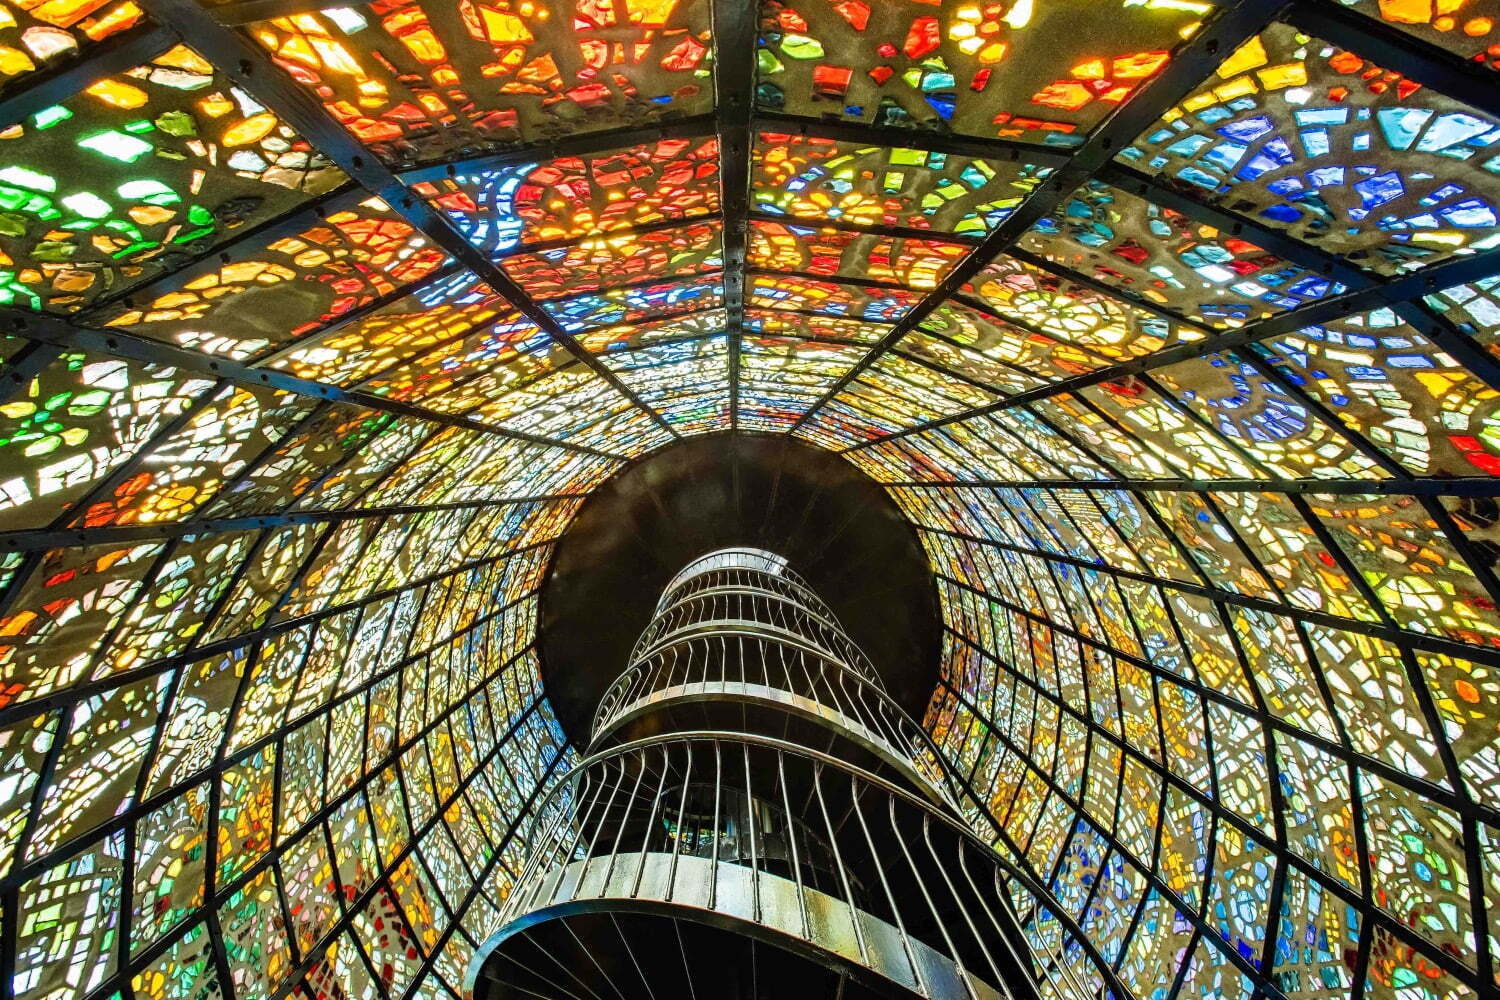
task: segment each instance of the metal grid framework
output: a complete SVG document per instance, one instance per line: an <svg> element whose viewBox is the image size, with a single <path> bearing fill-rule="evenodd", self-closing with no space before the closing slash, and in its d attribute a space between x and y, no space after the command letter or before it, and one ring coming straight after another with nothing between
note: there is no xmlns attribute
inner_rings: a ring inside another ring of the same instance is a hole
<svg viewBox="0 0 1500 1000"><path fill-rule="evenodd" d="M2 26L0 261L0 586L0 978L20 997L447 996L506 891L511 832L561 752L529 651L538 577L579 499L623 462L690 433L780 431L841 452L893 492L928 546L951 640L928 724L986 807L969 818L1091 935L1134 995L1461 997L1496 994L1497 767L1497 291L1495 4L1363 0L765 4L759 18L729 0L471 5L145 0L13 10Z"/></svg>

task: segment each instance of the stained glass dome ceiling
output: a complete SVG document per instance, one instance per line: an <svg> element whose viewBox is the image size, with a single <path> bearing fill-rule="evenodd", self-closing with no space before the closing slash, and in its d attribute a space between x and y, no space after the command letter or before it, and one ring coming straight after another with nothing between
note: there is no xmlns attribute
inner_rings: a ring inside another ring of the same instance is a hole
<svg viewBox="0 0 1500 1000"><path fill-rule="evenodd" d="M819 0L274 0L3 0L0 11L0 847L0 979L21 999L453 997L511 882L529 805L574 759L539 682L535 600L555 543L585 496L628 462L696 434L772 432L831 450L885 486L921 537L943 605L944 662L926 721L969 790L969 819L1019 870L1014 900L1039 953L1068 955L1103 997L1495 997L1500 929L1500 417L1500 2L1489 0Z"/></svg>

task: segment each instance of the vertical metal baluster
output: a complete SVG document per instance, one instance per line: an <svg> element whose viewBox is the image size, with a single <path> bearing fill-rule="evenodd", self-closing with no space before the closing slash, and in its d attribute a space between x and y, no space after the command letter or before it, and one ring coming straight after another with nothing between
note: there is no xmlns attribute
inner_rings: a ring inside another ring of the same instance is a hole
<svg viewBox="0 0 1500 1000"><path fill-rule="evenodd" d="M714 806L713 825L711 830L712 846L712 856L711 877L708 909L712 910L716 908L720 840L722 828L721 814L722 767L721 744L716 738L712 743L714 754L715 777L714 790Z"/></svg>
<svg viewBox="0 0 1500 1000"><path fill-rule="evenodd" d="M884 891L903 944L903 948L919 991L925 996L932 996L912 947L912 940L906 928L901 909L892 891L883 866L877 862L873 866ZM851 792L854 805L853 810L872 858L879 859L881 855L874 842L861 803L863 789L859 788L857 776L850 774Z"/></svg>
<svg viewBox="0 0 1500 1000"><path fill-rule="evenodd" d="M662 761L656 793L653 798L652 809L643 833L638 862L630 893L631 899L638 896L646 862L648 858L651 838L656 828L657 818L665 788L668 773L669 757L668 744L662 744L660 748Z"/></svg>
<svg viewBox="0 0 1500 1000"><path fill-rule="evenodd" d="M828 835L827 840L832 852L834 864L843 888L862 962L869 965L869 955L860 916L844 862L838 846L839 839L831 821L822 787L823 763L818 761L813 770L813 787Z"/></svg>
<svg viewBox="0 0 1500 1000"><path fill-rule="evenodd" d="M682 843L684 819L688 789L692 780L693 760L692 743L685 741L679 745L683 747L686 758L682 781L682 788L679 797L675 835L668 884L667 900L671 901L675 895L676 876Z"/></svg>
<svg viewBox="0 0 1500 1000"><path fill-rule="evenodd" d="M799 852L797 848L797 836L796 819L790 805L785 773L784 756L779 750L776 754L778 777L787 826L787 838L791 854L791 864L796 887L798 904L803 938L810 940L811 932L807 910L806 890L803 882Z"/></svg>

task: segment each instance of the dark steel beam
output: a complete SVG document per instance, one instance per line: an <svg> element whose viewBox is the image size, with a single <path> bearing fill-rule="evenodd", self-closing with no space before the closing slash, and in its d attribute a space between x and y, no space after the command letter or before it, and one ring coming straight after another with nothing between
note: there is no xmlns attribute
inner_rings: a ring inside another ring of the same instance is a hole
<svg viewBox="0 0 1500 1000"><path fill-rule="evenodd" d="M1002 252L1011 248L1036 224L1056 211L1076 189L1088 182L1106 162L1187 95L1245 40L1255 35L1273 20L1284 4L1262 0L1239 0L1223 8L1177 51L1164 70L1142 85L1137 93L1098 127L1062 168L1047 178L916 306L806 413L793 426L794 433L867 368Z"/></svg>
<svg viewBox="0 0 1500 1000"><path fill-rule="evenodd" d="M566 157L583 157L676 138L700 138L716 134L718 115L708 113L621 128L581 132L564 138L550 138L481 154L399 169L394 172L407 184L448 179L467 172L548 161Z"/></svg>
<svg viewBox="0 0 1500 1000"><path fill-rule="evenodd" d="M1482 65L1464 59L1423 39L1376 18L1362 15L1329 0L1298 0L1284 16L1284 20L1302 32L1324 40L1374 62L1384 69L1398 72L1404 77L1466 104L1493 119L1500 119L1500 90L1494 73Z"/></svg>
<svg viewBox="0 0 1500 1000"><path fill-rule="evenodd" d="M730 428L739 428L740 367L745 323L745 290L750 201L751 119L754 99L759 19L759 5L739 0L713 0L711 10L714 52L713 73L716 106L721 190L720 206L723 218L724 296L729 337L728 366Z"/></svg>
<svg viewBox="0 0 1500 1000"><path fill-rule="evenodd" d="M1214 587L1122 568L1105 563L1062 553L1046 551L957 531L918 524L916 530L1005 551L1051 563L1059 563L1079 569L1186 593L1224 604L1260 611L1301 622L1382 639L1395 645L1500 666L1500 649L1475 645L1444 637L1366 621L1346 618L1326 612L1307 610L1279 601L1239 594Z"/></svg>
<svg viewBox="0 0 1500 1000"><path fill-rule="evenodd" d="M889 291L912 291L908 286L862 277L820 274L803 271L785 271L759 267L749 267L746 272L750 277L788 278L841 284L859 288ZM863 322L895 322L879 320L859 320Z"/></svg>
<svg viewBox="0 0 1500 1000"><path fill-rule="evenodd" d="M329 510L287 511L273 514L129 525L43 531L19 530L0 532L0 552L32 552L72 546L123 545L139 541L175 538L306 524L329 523L372 518L498 507L526 503L541 503L582 498L583 494L540 494L518 498L400 505Z"/></svg>
<svg viewBox="0 0 1500 1000"><path fill-rule="evenodd" d="M1305 479L1235 479L1217 480L1173 479L1113 479L1075 480L1062 478L1013 480L985 479L950 481L905 480L879 483L886 488L923 489L955 489L1076 490L1094 492L1114 492L1279 493L1291 495L1336 496L1448 496L1481 498L1500 497L1500 478L1465 477L1449 479L1426 478L1409 480L1368 479L1313 480Z"/></svg>
<svg viewBox="0 0 1500 1000"><path fill-rule="evenodd" d="M1349 291L1195 343L1186 344L1064 380L1011 397L993 405L927 422L845 449L850 452L884 441L904 437L960 421L1120 379L1214 353L1240 348L1307 327L1333 321L1354 313L1399 304L1428 292L1500 273L1500 249L1481 254L1454 258L1417 273L1357 291Z"/></svg>
<svg viewBox="0 0 1500 1000"><path fill-rule="evenodd" d="M980 238L959 234L898 225L872 224L863 224L842 219L809 219L788 215L781 215L751 208L747 216L751 221L783 225L816 230L830 230L855 235L862 235L963 245L977 247L983 242Z"/></svg>
<svg viewBox="0 0 1500 1000"><path fill-rule="evenodd" d="M307 13L313 13L333 7L345 7L358 8L368 6L375 0L231 0L225 3L209 7L217 20L224 24L238 26L271 19Z"/></svg>
<svg viewBox="0 0 1500 1000"><path fill-rule="evenodd" d="M598 296L617 291L626 291L659 285L688 284L719 275L726 269L716 267L705 270L678 274L646 276L629 281L612 284L590 291L570 291L560 295L536 300L548 306L554 306L577 300Z"/></svg>
<svg viewBox="0 0 1500 1000"><path fill-rule="evenodd" d="M260 46L230 27L221 24L195 0L142 0L142 6L160 21L170 23L192 40L195 49L369 191L379 196L418 231L510 301L566 351L586 365L600 379L646 413L671 438L679 435L661 415L645 404L514 282L489 256L467 240L444 213L409 190L405 183L330 115L309 91L297 84Z"/></svg>
<svg viewBox="0 0 1500 1000"><path fill-rule="evenodd" d="M1046 166L1061 167L1070 159L1067 152L1025 142L996 138L972 137L918 128L873 124L832 117L816 118L757 109L753 123L756 131L798 135L844 142L870 147L905 148L998 161L1023 162Z"/></svg>
<svg viewBox="0 0 1500 1000"><path fill-rule="evenodd" d="M273 388L311 398L340 402L436 424L467 429L549 447L560 448L620 461L621 456L576 444L504 428L468 418L447 414L372 394L305 379L274 370L253 368L241 362L213 357L198 352L119 331L75 326L60 317L9 307L0 307L0 328L32 340L71 350L89 351L142 362L178 368L248 386Z"/></svg>
<svg viewBox="0 0 1500 1000"><path fill-rule="evenodd" d="M98 80L126 71L149 61L178 43L179 38L171 23L158 21L138 25L116 36L86 47L82 57L29 74L18 83L14 91L0 99L0 125L7 126L20 123L29 116L54 105L62 104Z"/></svg>

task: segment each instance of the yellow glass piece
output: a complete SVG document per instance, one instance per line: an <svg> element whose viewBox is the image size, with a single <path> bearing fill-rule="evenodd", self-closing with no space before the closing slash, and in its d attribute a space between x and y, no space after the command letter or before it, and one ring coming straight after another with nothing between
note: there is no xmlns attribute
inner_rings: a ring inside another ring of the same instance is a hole
<svg viewBox="0 0 1500 1000"><path fill-rule="evenodd" d="M229 127L223 134L222 141L224 145L231 148L251 144L257 142L266 136L276 127L278 120L275 115L268 112L263 112L251 116L236 124Z"/></svg>
<svg viewBox="0 0 1500 1000"><path fill-rule="evenodd" d="M1240 74L1266 65L1269 61L1262 39L1258 36L1243 43L1217 70L1217 75L1224 79L1230 79Z"/></svg>
<svg viewBox="0 0 1500 1000"><path fill-rule="evenodd" d="M70 27L78 21L104 6L109 0L47 0L47 2L33 8L29 11L33 17L59 27Z"/></svg>
<svg viewBox="0 0 1500 1000"><path fill-rule="evenodd" d="M497 10L486 6L479 6L478 9L486 36L491 42L503 44L523 44L534 40L534 36L521 18L511 13Z"/></svg>
<svg viewBox="0 0 1500 1000"><path fill-rule="evenodd" d="M213 75L214 67L195 52L186 46L178 45L164 54L152 60L154 64L178 69L197 75Z"/></svg>
<svg viewBox="0 0 1500 1000"><path fill-rule="evenodd" d="M236 104L217 92L204 98L198 102L199 109L210 118L218 118L235 110Z"/></svg>
<svg viewBox="0 0 1500 1000"><path fill-rule="evenodd" d="M1466 0L1380 0L1379 7L1382 18L1395 23L1424 24L1429 23L1437 16L1456 13L1464 4Z"/></svg>
<svg viewBox="0 0 1500 1000"><path fill-rule="evenodd" d="M1256 74L1264 88L1269 91L1279 90L1305 85L1308 80L1305 64L1301 60L1261 70Z"/></svg>
<svg viewBox="0 0 1500 1000"><path fill-rule="evenodd" d="M148 95L141 89L112 78L105 78L86 88L86 93L109 106L124 109L132 109L144 106L148 101Z"/></svg>
<svg viewBox="0 0 1500 1000"><path fill-rule="evenodd" d="M645 27L662 27L666 25L677 4L677 0L626 0L629 22Z"/></svg>
<svg viewBox="0 0 1500 1000"><path fill-rule="evenodd" d="M35 64L26 53L13 47L0 45L0 73L8 77L35 70Z"/></svg>

